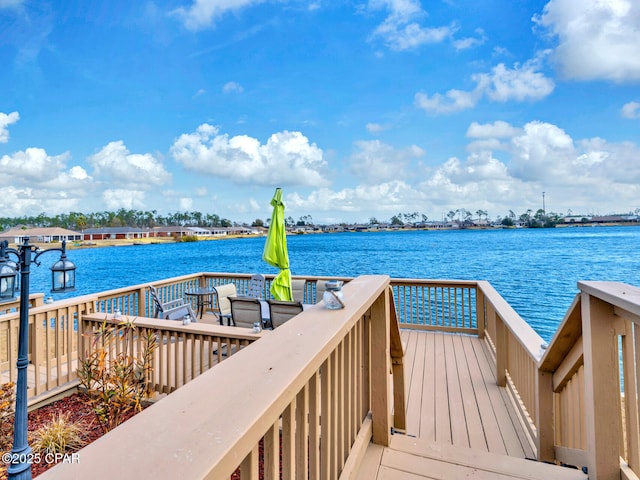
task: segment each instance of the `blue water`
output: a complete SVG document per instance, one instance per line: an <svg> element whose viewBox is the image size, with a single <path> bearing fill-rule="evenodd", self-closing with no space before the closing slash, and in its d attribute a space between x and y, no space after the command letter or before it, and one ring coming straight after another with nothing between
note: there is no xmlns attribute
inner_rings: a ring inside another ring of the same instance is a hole
<svg viewBox="0 0 640 480"><path fill-rule="evenodd" d="M288 237L291 270L294 275L353 276L365 274L385 274L399 278L488 280L527 322L548 342L577 292L577 280L596 280L619 281L640 286L640 227L583 227L576 228L488 230L383 232L300 235ZM265 241L263 237L189 243L147 245L70 250L67 255L77 266L76 293L54 296L55 299L97 292L197 272L277 273L260 259ZM48 292L51 282L48 267L58 259L57 254L51 253L41 257L42 267L32 267L31 292Z"/></svg>

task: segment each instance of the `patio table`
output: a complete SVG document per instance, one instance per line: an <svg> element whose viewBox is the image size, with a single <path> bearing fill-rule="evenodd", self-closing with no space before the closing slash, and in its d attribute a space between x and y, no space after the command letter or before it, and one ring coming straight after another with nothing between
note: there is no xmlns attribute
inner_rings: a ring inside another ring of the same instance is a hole
<svg viewBox="0 0 640 480"><path fill-rule="evenodd" d="M190 297L196 297L196 308L197 306L196 314L201 320L207 306L212 307L213 305L213 300L214 290L210 288L206 287L195 288L197 289L186 290L184 293L185 296Z"/></svg>

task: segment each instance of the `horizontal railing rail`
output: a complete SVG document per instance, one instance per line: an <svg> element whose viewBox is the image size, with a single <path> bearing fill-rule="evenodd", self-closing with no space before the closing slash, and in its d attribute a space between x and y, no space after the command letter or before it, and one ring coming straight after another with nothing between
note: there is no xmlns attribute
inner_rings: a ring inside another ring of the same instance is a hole
<svg viewBox="0 0 640 480"><path fill-rule="evenodd" d="M19 311L20 305L20 297L18 297L13 300L0 303L0 315ZM29 299L30 307L34 307L42 305L44 302L44 293L34 293L29 295Z"/></svg>
<svg viewBox="0 0 640 480"><path fill-rule="evenodd" d="M404 411L404 404L393 405L393 399L403 397L393 390L403 382L391 382L392 342L397 353L397 331L392 326L392 305L388 276L366 276L355 279L345 287L345 309L327 310L318 305L309 308L219 365L203 374L81 451L82 463L71 465L60 464L41 475L43 479L76 477L109 478L229 478L239 467L243 480L259 479L258 464L263 463L265 478L338 478L340 474L353 476L370 440L387 446L394 423L393 410Z"/></svg>

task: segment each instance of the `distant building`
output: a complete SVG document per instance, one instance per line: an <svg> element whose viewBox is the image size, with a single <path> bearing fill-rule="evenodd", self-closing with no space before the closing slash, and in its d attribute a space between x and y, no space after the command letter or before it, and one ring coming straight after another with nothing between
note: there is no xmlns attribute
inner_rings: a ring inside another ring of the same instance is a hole
<svg viewBox="0 0 640 480"><path fill-rule="evenodd" d="M6 240L12 243L18 244L23 242L27 237L31 242L44 243L60 242L64 240L69 241L82 241L82 234L78 232L58 227L28 228L16 227L0 233L0 240Z"/></svg>
<svg viewBox="0 0 640 480"><path fill-rule="evenodd" d="M193 236L194 232L188 227L178 226L164 226L162 227L154 227L152 230L153 234L151 235L154 237L176 237L180 238L186 236Z"/></svg>
<svg viewBox="0 0 640 480"><path fill-rule="evenodd" d="M100 228L88 228L83 230L83 239L87 241L100 240L131 239L135 239L148 238L152 236L150 229L146 228L130 227L102 227Z"/></svg>

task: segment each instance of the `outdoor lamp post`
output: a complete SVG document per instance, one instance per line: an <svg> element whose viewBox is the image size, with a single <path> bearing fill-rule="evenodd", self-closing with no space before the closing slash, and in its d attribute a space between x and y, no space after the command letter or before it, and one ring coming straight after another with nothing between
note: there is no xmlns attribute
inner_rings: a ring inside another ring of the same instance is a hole
<svg viewBox="0 0 640 480"><path fill-rule="evenodd" d="M14 416L14 427L13 446L10 456L11 461L8 468L8 475L10 480L30 480L32 476L31 465L33 456L27 440L28 429L27 416L27 377L28 355L29 283L30 266L32 262L39 267L38 258L45 253L53 251L61 252L60 260L51 267L53 284L51 292L63 292L73 290L75 286L75 265L66 258L66 241L62 241L62 247L42 250L29 243L28 237L16 249L8 247L8 242L1 242L0 247L0 302L14 298L16 281L19 271L21 285L17 367L16 402ZM19 261L17 270L9 263L8 258L9 253L15 255Z"/></svg>

